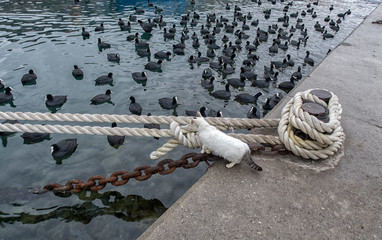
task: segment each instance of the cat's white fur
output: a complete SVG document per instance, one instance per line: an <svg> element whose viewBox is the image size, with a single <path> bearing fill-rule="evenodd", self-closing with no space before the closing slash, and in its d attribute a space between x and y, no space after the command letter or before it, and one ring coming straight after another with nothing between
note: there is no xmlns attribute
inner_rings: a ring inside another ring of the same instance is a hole
<svg viewBox="0 0 382 240"><path fill-rule="evenodd" d="M208 153L212 152L217 155L223 157L231 163L225 165L228 168L232 168L235 164L239 164L243 159L253 168L260 171L263 170L257 164L253 162L250 154L250 150L247 144L238 139L232 137L224 133L212 126L198 113L196 118L192 119L191 124L194 126L198 133L199 138L202 144L202 148L201 153Z"/></svg>

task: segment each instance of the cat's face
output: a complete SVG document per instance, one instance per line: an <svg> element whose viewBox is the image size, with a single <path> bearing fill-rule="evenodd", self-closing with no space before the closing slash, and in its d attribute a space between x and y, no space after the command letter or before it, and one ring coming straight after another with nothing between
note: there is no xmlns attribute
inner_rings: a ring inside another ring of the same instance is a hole
<svg viewBox="0 0 382 240"><path fill-rule="evenodd" d="M209 125L204 119L201 115L200 112L197 112L196 117L191 120L191 125L198 129L202 128L206 126L210 126Z"/></svg>

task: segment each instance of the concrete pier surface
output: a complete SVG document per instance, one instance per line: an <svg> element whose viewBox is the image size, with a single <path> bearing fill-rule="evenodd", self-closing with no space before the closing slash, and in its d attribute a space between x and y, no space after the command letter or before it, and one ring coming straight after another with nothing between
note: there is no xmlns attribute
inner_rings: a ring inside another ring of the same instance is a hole
<svg viewBox="0 0 382 240"><path fill-rule="evenodd" d="M270 157L254 156L257 163L264 168L262 172L255 172L244 163L227 170L223 162L219 162L209 169L205 175L150 227L139 239L358 239L382 239L382 62L382 25L371 23L382 18L382 5L380 5L356 28L357 29L324 59L305 80L300 83L267 117L272 118L279 118L281 109L295 93L312 88L322 88L330 90L338 96L343 108L341 123L346 135L342 158L336 168L318 172L298 166L302 163L314 166L316 162L297 160L291 155Z"/></svg>

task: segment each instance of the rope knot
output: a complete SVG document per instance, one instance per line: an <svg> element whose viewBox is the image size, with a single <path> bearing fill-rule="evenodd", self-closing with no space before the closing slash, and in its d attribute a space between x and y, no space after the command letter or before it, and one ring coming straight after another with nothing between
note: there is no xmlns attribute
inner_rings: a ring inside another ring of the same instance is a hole
<svg viewBox="0 0 382 240"><path fill-rule="evenodd" d="M343 130L340 124L342 109L337 97L331 92L324 90L332 96L328 99L321 99L314 94L315 89L311 89L304 92L297 93L287 104L282 110L281 117L278 128L279 137L281 141L289 151L292 151L295 155L302 156L303 158L316 160L323 159L335 154L342 145L344 138Z"/></svg>

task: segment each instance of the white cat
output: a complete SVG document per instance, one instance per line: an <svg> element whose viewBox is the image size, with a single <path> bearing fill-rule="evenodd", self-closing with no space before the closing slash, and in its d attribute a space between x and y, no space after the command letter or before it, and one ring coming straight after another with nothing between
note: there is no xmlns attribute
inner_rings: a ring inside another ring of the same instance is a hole
<svg viewBox="0 0 382 240"><path fill-rule="evenodd" d="M227 135L209 124L198 112L195 118L191 120L191 125L195 127L198 133L199 138L202 144L202 148L201 153L213 153L224 158L231 162L225 167L230 168L239 163L244 159L250 167L256 169L254 170L262 171L262 168L255 163L252 159L248 145L240 140Z"/></svg>

